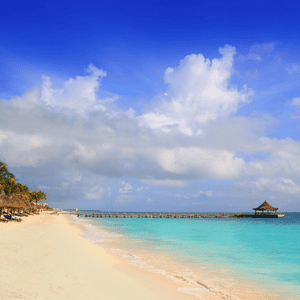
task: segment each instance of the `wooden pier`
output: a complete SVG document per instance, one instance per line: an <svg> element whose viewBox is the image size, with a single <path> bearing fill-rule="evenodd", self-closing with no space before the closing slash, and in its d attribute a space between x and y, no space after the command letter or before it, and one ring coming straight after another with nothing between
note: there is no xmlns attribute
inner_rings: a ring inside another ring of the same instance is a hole
<svg viewBox="0 0 300 300"><path fill-rule="evenodd" d="M145 213L119 213L115 212L113 213L107 212L95 213L77 212L77 217L94 218L165 218L163 219L168 218L166 219L173 218L179 218L177 219L184 218L222 218L233 217L236 215L232 213L221 213L217 214L207 213L151 213L153 214Z"/></svg>

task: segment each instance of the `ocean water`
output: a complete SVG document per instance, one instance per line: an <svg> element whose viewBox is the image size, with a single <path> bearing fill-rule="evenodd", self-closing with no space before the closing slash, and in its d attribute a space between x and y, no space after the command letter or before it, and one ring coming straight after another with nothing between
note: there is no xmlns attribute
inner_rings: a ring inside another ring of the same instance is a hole
<svg viewBox="0 0 300 300"><path fill-rule="evenodd" d="M180 281L194 283L196 287L207 288L212 292L231 299L300 299L300 213L286 213L286 217L277 219L241 219L231 218L209 219L174 219L130 218L79 218L72 216L72 220L84 228L84 236L100 246L124 257L132 264Z"/></svg>

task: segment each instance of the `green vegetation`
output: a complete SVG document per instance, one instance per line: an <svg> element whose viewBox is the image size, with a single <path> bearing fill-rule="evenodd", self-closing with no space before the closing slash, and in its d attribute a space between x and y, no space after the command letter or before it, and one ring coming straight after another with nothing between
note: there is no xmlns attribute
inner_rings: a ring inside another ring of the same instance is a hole
<svg viewBox="0 0 300 300"><path fill-rule="evenodd" d="M29 200L30 202L35 201L33 202L38 203L40 201L44 202L44 200L47 200L47 196L48 195L43 192L38 190L34 191L31 191L26 185L18 183L15 178L14 174L10 173L8 170L8 165L3 162L0 161L0 191L4 191L5 195L9 196L14 195L18 196L20 199L25 200Z"/></svg>

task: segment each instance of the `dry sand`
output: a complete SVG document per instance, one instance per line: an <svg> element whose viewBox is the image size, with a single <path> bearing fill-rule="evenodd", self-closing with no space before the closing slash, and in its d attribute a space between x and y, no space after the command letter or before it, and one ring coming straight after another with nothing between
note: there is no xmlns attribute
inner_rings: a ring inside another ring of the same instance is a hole
<svg viewBox="0 0 300 300"><path fill-rule="evenodd" d="M22 222L0 223L0 299L36 299L40 300L47 299L55 300L66 299L102 299L106 300L123 299L141 299L146 300L160 299L164 300L191 299L222 300L220 296L188 283L179 283L172 280L131 265L124 260L98 247L80 236L80 231L69 223L62 214L51 214L46 211L39 215L24 217ZM192 289L196 289L197 295L179 292L177 288L194 293Z"/></svg>

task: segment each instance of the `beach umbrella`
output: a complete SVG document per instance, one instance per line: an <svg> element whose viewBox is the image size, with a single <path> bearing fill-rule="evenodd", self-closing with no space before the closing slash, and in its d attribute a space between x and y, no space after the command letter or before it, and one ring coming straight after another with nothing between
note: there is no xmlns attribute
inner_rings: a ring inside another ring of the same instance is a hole
<svg viewBox="0 0 300 300"><path fill-rule="evenodd" d="M11 208L13 205L12 199L4 194L1 194L1 211L3 207L4 208Z"/></svg>
<svg viewBox="0 0 300 300"><path fill-rule="evenodd" d="M5 196L3 197L2 195L2 199L4 199L4 207L12 209L17 207L17 203L13 200L12 196L8 197L9 196Z"/></svg>
<svg viewBox="0 0 300 300"><path fill-rule="evenodd" d="M10 206L8 207L13 208L17 208L18 206L18 204L14 196L13 195L9 197L8 198L8 202Z"/></svg>
<svg viewBox="0 0 300 300"><path fill-rule="evenodd" d="M4 196L6 196L1 194L0 197L0 219L2 215L2 209L7 206L5 206Z"/></svg>
<svg viewBox="0 0 300 300"><path fill-rule="evenodd" d="M24 202L26 207L30 212L32 208L31 205L30 201L26 199Z"/></svg>
<svg viewBox="0 0 300 300"><path fill-rule="evenodd" d="M28 200L27 204L28 208L30 211L31 213L33 209L33 207L32 203Z"/></svg>
<svg viewBox="0 0 300 300"><path fill-rule="evenodd" d="M12 198L15 203L16 207L17 209L18 207L18 213L20 208L22 208L20 209L24 208L24 206L23 201L22 201L15 195L13 195Z"/></svg>

